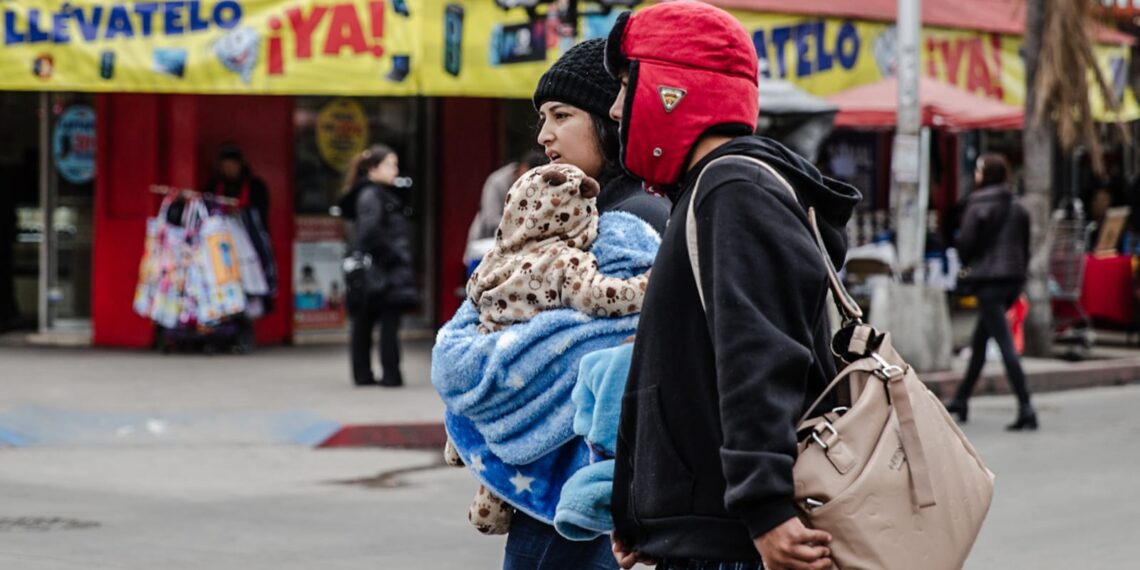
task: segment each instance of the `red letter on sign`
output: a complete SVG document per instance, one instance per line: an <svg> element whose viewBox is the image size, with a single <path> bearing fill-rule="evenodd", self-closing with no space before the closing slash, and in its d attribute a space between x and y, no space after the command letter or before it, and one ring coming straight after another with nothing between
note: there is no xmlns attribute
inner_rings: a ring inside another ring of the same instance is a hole
<svg viewBox="0 0 1140 570"><path fill-rule="evenodd" d="M364 53L369 50L355 6L348 4L341 4L333 7L329 33L323 50L323 54L337 56L344 47L348 47L356 54Z"/></svg>
<svg viewBox="0 0 1140 570"><path fill-rule="evenodd" d="M325 6L314 6L313 10L308 19L304 17L300 8L290 8L286 12L295 36L295 55L297 59L308 59L312 57L312 35L315 29L327 11Z"/></svg>

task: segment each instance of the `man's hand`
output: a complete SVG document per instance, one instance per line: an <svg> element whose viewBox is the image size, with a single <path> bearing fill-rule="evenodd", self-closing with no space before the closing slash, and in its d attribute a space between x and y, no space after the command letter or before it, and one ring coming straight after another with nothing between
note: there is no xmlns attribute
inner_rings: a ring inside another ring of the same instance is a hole
<svg viewBox="0 0 1140 570"><path fill-rule="evenodd" d="M615 536L611 536L613 553L618 565L622 568L627 570L630 569L639 562L651 566L657 565L654 560L634 550L620 539Z"/></svg>
<svg viewBox="0 0 1140 570"><path fill-rule="evenodd" d="M828 570L832 568L832 562L830 558L830 550L827 546L832 538L827 532L809 529L797 518L792 518L753 540L767 570Z"/></svg>

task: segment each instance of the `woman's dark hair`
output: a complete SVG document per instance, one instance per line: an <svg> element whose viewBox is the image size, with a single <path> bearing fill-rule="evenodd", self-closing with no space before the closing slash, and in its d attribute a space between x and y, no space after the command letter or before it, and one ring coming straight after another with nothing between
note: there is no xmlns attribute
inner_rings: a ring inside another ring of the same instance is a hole
<svg viewBox="0 0 1140 570"><path fill-rule="evenodd" d="M392 148L381 144L374 144L357 155L351 162L347 170L344 185L344 191L349 192L357 183L367 178L368 172L374 168L389 156L395 152Z"/></svg>
<svg viewBox="0 0 1140 570"><path fill-rule="evenodd" d="M607 117L601 117L591 113L590 117L592 121L597 146L603 157L603 172L610 172L616 169L620 170L620 145L619 124Z"/></svg>
<svg viewBox="0 0 1140 570"><path fill-rule="evenodd" d="M977 160L976 165L977 171L981 172L981 180L978 186L983 187L1008 183L1010 179L1010 166L1006 158L999 153L983 153Z"/></svg>

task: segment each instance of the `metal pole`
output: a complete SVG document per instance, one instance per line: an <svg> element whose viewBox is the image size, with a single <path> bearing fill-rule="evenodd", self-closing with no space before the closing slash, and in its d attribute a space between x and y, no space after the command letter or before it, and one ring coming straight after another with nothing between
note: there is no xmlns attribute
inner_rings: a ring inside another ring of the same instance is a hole
<svg viewBox="0 0 1140 570"><path fill-rule="evenodd" d="M925 208L920 197L921 163L927 158L922 155L919 133L921 126L919 95L919 46L921 31L921 0L898 0L897 30L898 36L898 61L897 65L898 95L897 127L892 154L893 201L896 211L896 245L898 249L899 274L918 281L922 278L923 256L923 243L925 235Z"/></svg>
<svg viewBox="0 0 1140 570"><path fill-rule="evenodd" d="M50 97L47 92L40 92L39 104L39 199L41 211L41 237L39 247L38 327L41 333L49 331L53 324L51 309L52 305L49 298L54 286L54 232L53 219L55 202L52 190L51 171L50 131L51 119Z"/></svg>

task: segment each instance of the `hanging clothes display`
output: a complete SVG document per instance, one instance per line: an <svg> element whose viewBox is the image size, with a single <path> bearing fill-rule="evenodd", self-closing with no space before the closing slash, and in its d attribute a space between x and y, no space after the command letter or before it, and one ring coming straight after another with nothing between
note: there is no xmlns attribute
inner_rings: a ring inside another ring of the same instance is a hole
<svg viewBox="0 0 1140 570"><path fill-rule="evenodd" d="M265 313L265 300L274 294L276 285L276 268L263 263L263 254L273 259L263 227L254 224L257 235L250 235L248 218L257 223L256 212L249 208L234 210L233 201L188 191L177 191L166 194L156 216L148 219L146 239L133 306L136 313L153 321L164 336L183 337L212 334L220 330L233 330L252 346L252 331L248 323Z"/></svg>

